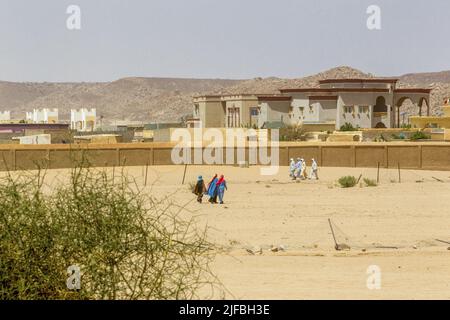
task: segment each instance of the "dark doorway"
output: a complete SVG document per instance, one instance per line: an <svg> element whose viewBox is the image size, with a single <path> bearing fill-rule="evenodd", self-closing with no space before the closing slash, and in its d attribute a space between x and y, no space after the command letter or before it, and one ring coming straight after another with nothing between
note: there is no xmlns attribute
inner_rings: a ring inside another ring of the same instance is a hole
<svg viewBox="0 0 450 320"><path fill-rule="evenodd" d="M376 101L376 105L374 107L373 112L378 113L383 113L387 112L387 108L385 100L385 98L381 96L379 96Z"/></svg>

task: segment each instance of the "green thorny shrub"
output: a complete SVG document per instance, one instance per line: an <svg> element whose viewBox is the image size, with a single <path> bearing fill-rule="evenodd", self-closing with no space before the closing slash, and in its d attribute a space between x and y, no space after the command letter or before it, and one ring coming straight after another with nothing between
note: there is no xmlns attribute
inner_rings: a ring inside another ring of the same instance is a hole
<svg viewBox="0 0 450 320"><path fill-rule="evenodd" d="M410 136L410 140L416 141L415 140L427 139L431 139L431 136L421 131L416 131Z"/></svg>
<svg viewBox="0 0 450 320"><path fill-rule="evenodd" d="M304 131L303 127L300 125L288 125L290 126L283 127L279 129L280 142L281 141L297 141L301 140L305 132Z"/></svg>
<svg viewBox="0 0 450 320"><path fill-rule="evenodd" d="M359 126L355 127L350 123L346 122L345 124L340 127L340 131L355 131L359 130Z"/></svg>
<svg viewBox="0 0 450 320"><path fill-rule="evenodd" d="M212 293L215 289L223 290L208 266L214 258L215 247L206 240L206 230L196 229L193 220L184 220L180 216L185 209L170 203L167 199L160 201L142 193L134 182L123 175L119 178L110 178L106 173L86 168L77 168L72 170L68 184L60 184L46 191L42 172L30 175L18 174L7 174L0 183L0 299L194 299L198 297L198 292L205 287ZM81 274L81 285L79 290L72 291L67 288L68 268L73 265L79 266Z"/></svg>
<svg viewBox="0 0 450 320"><path fill-rule="evenodd" d="M349 188L354 187L357 183L357 179L353 176L344 176L339 179L338 182L342 188Z"/></svg>
<svg viewBox="0 0 450 320"><path fill-rule="evenodd" d="M374 187L378 186L378 185L377 181L372 179L366 178L363 179L363 180L366 186L370 187Z"/></svg>

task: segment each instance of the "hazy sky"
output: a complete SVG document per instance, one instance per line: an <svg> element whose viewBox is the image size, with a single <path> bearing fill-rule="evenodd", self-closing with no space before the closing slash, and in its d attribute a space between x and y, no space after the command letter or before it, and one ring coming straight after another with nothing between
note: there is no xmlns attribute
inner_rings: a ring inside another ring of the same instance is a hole
<svg viewBox="0 0 450 320"><path fill-rule="evenodd" d="M300 77L340 65L348 65L379 75L390 76L413 72L450 70L450 1L444 0L200 0L0 0L0 80L15 81L108 81L128 76L192 77L199 78L247 78L272 76L285 77ZM66 28L67 7L74 4L81 8L81 30L71 31ZM365 12L370 4L381 7L381 30L370 31L365 24L369 15Z"/></svg>

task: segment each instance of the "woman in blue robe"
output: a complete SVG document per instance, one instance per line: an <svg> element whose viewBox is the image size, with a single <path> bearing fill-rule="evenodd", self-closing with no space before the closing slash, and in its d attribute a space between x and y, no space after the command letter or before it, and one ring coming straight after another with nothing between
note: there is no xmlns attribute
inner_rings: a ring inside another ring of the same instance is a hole
<svg viewBox="0 0 450 320"><path fill-rule="evenodd" d="M227 190L227 186L226 182L224 178L224 176L223 174L216 184L218 189L217 192L219 199L219 203L221 204L225 203L223 201L225 190Z"/></svg>
<svg viewBox="0 0 450 320"><path fill-rule="evenodd" d="M218 181L217 174L215 174L215 175L209 183L207 189L207 193L209 197L210 197L208 201L212 203L214 203L214 199L216 194L216 190L217 186L216 185Z"/></svg>

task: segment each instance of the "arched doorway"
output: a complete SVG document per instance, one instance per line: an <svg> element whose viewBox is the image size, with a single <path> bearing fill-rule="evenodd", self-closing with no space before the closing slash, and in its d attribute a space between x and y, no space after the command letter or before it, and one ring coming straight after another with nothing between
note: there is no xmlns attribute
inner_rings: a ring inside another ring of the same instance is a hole
<svg viewBox="0 0 450 320"><path fill-rule="evenodd" d="M381 96L379 96L376 100L376 105L374 107L374 112L380 113L384 113L387 112L387 107L385 98Z"/></svg>
<svg viewBox="0 0 450 320"><path fill-rule="evenodd" d="M372 127L379 128L386 128L390 122L388 118L388 106L386 105L386 101L385 97L381 96L380 96L376 98L376 103L373 107L373 110Z"/></svg>
<svg viewBox="0 0 450 320"><path fill-rule="evenodd" d="M409 124L409 115L417 115L422 116L425 109L428 117L430 113L430 108L428 100L424 97L421 97L418 101L406 96L399 99L396 104L395 122L397 127L399 128L403 125ZM424 107L426 105L426 110Z"/></svg>
<svg viewBox="0 0 450 320"><path fill-rule="evenodd" d="M426 115L429 116L430 116L430 106L427 99L423 97L419 100L419 107L420 115L422 112L422 110L425 104L426 107Z"/></svg>

